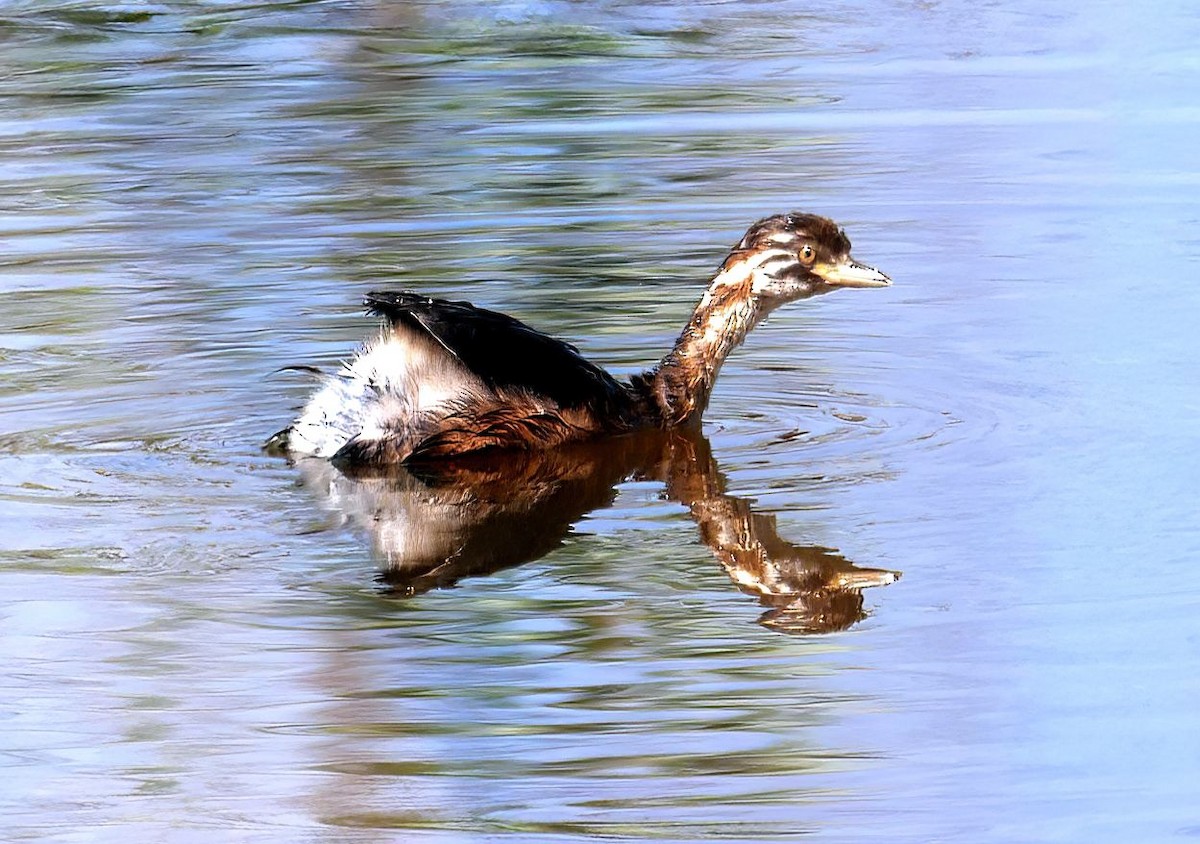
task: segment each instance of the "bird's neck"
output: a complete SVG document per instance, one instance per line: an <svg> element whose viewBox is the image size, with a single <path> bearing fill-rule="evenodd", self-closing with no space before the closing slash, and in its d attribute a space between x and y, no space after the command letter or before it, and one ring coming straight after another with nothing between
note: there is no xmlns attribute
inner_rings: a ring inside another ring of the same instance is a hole
<svg viewBox="0 0 1200 844"><path fill-rule="evenodd" d="M751 268L741 262L727 262L712 282L670 352L651 373L646 374L644 382L666 425L683 425L697 422L706 408L719 371L729 353L743 342L748 332L765 317L768 310L753 292L754 276Z"/></svg>

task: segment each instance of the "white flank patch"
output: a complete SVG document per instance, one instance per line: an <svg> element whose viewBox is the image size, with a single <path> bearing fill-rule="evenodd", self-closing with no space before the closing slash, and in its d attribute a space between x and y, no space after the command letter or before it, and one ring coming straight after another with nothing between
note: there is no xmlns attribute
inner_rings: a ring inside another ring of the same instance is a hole
<svg viewBox="0 0 1200 844"><path fill-rule="evenodd" d="M361 351L313 395L294 424L288 446L295 453L329 458L353 438L370 439L392 438L414 442L430 431L437 419L444 415L449 405L489 393L485 385L444 348L429 337L404 328L385 330L377 339L365 345Z"/></svg>

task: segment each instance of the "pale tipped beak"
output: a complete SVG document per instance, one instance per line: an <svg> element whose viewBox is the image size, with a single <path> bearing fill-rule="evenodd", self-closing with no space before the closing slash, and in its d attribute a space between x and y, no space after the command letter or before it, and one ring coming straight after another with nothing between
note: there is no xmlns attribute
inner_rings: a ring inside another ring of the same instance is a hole
<svg viewBox="0 0 1200 844"><path fill-rule="evenodd" d="M871 267L857 263L849 256L836 263L828 263L815 266L812 271L820 277L825 284L836 287L867 288L887 287L891 285L890 277Z"/></svg>

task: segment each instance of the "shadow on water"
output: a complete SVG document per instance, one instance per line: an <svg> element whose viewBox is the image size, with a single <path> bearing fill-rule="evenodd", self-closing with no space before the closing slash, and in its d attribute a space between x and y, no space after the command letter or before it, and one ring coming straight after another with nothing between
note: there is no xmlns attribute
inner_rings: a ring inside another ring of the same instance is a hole
<svg viewBox="0 0 1200 844"><path fill-rule="evenodd" d="M666 497L685 506L699 527L701 537L736 586L769 608L758 620L765 627L789 633L821 633L845 630L865 617L862 589L894 583L900 572L858 566L829 547L796 545L778 534L775 515L754 512L750 500L726 494L726 483L704 435L694 432L654 431L557 449L349 473L322 459L302 459L297 463L304 485L346 521L366 533L383 567L379 578L391 593L409 596L454 585L462 578L489 574L541 558L555 549L581 516L613 503L619 483L628 479L663 483Z"/></svg>

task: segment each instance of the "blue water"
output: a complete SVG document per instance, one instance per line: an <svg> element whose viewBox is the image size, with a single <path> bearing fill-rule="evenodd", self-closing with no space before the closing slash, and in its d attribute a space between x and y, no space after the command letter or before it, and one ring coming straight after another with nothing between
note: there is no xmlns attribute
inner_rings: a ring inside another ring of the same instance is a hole
<svg viewBox="0 0 1200 844"><path fill-rule="evenodd" d="M0 822L9 840L438 841L1161 841L1200 835L1196 717L1200 653L1196 454L1200 148L1199 19L1184 2L1149 7L858 3L824 10L801 4L366 3L84 5L0 2L0 654ZM365 291L389 286L466 299L519 316L625 376L655 361L671 343L715 266L754 218L795 208L828 214L848 229L856 257L890 274L894 288L840 293L779 310L724 367L704 428L727 501L774 518L779 540L801 555L832 548L853 567L904 572L896 583L863 590L861 612L835 632L808 635L761 623L764 606L737 588L685 502L655 473L628 474L539 558L406 599L378 582L388 554L359 511L258 446L293 415L311 385L288 364L336 365L375 327L358 309Z"/></svg>

